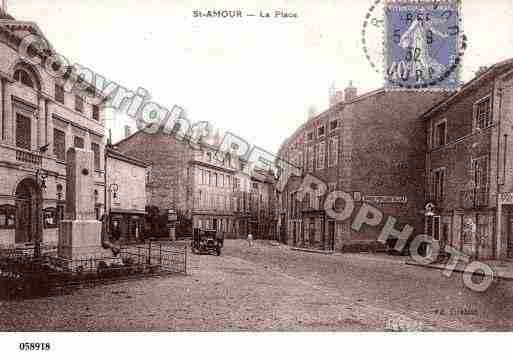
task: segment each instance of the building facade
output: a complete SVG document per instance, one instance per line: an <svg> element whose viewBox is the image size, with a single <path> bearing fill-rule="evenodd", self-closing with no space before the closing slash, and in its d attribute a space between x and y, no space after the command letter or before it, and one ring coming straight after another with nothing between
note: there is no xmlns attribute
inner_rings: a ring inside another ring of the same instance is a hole
<svg viewBox="0 0 513 359"><path fill-rule="evenodd" d="M166 212L171 209L177 211L179 223L177 227L187 229L187 233L178 233L178 235L190 234L193 227L223 231L228 236L235 236L237 232L237 225L235 219L235 210L236 202L234 193L236 186L236 175L239 165L230 153L219 154L213 146L207 144L197 145L181 140L174 134L161 131L151 134L144 131L139 131L116 144L116 148L122 153L149 163L152 167L147 186L149 205L158 207L162 211Z"/></svg>
<svg viewBox="0 0 513 359"><path fill-rule="evenodd" d="M17 21L0 10L0 179L0 246L31 246L37 241L50 245L57 244L59 222L63 217L66 194L66 171L65 154L69 147L85 148L94 152L95 195L97 208L103 205L104 180L103 176L104 125L100 109L102 99L93 88L84 83L68 88L64 85L75 77L74 70L68 67L65 76L54 77L55 72L29 61L20 55L19 48L22 38L30 33L45 38L35 23ZM31 58L45 60L55 52L50 46L45 49L30 47L28 52Z"/></svg>
<svg viewBox="0 0 513 359"><path fill-rule="evenodd" d="M442 247L449 245L474 258L486 259L512 257L513 253L512 229L513 197L513 164L511 160L513 145L511 138L513 127L513 61L509 60L494 65L463 86L461 90L430 110L422 117L426 121L427 133L426 140L428 148L426 155L426 202L431 202L432 210L423 218L425 225L425 231L439 241Z"/></svg>
<svg viewBox="0 0 513 359"><path fill-rule="evenodd" d="M206 146L202 149L194 150L192 155L193 157L188 166L188 170L191 174L191 190L193 197L193 202L191 207L192 215L192 224L194 228L210 229L221 231L232 237L236 232L236 223L234 215L235 207L234 185L237 168L235 161L230 154L226 154L221 160L218 161L216 149Z"/></svg>
<svg viewBox="0 0 513 359"><path fill-rule="evenodd" d="M135 158L125 155L114 149L107 147L106 154L106 191L105 196L109 218L110 232L113 233L113 228L118 228L120 237L119 240L123 243L144 241L145 237L144 233L147 201L146 194L146 183L148 172L147 164Z"/></svg>
<svg viewBox="0 0 513 359"><path fill-rule="evenodd" d="M273 240L277 239L277 213L276 208L277 200L275 178L272 172L256 168L252 171L251 180L251 187L249 195L250 221L250 231L255 238Z"/></svg>
<svg viewBox="0 0 513 359"><path fill-rule="evenodd" d="M301 169L300 178L310 173L325 183L328 191L341 190L352 194L356 207L351 219L340 222L326 216L324 205L325 195L320 197L304 196L302 203L297 203L298 178L292 176L281 194L280 232L287 237L282 240L293 245L310 247L327 250L356 251L366 249L376 249L380 227L365 226L359 231L351 230L351 223L363 202L371 204L387 215L397 218L397 228L409 224L419 231L423 230L423 223L416 214L424 207L424 164L426 147L424 122L419 119L420 115L444 98L445 93L413 92L387 92L382 89L358 96L355 88L351 85L342 93L335 93L336 98L331 100L332 106L322 113L311 118L297 129L293 135L286 140L280 149L279 156Z"/></svg>

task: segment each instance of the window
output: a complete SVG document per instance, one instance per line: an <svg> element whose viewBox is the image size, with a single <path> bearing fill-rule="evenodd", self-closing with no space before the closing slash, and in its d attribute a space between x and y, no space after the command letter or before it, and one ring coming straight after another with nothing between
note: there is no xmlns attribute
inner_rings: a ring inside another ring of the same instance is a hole
<svg viewBox="0 0 513 359"><path fill-rule="evenodd" d="M27 150L31 150L31 120L29 117L16 113L16 146Z"/></svg>
<svg viewBox="0 0 513 359"><path fill-rule="evenodd" d="M491 125L491 106L490 97L487 97L474 105L474 113L475 129L483 129Z"/></svg>
<svg viewBox="0 0 513 359"><path fill-rule="evenodd" d="M214 173L214 186L218 187L217 186L219 185L218 180L218 174L216 173Z"/></svg>
<svg viewBox="0 0 513 359"><path fill-rule="evenodd" d="M97 121L101 120L100 119L100 110L98 105L92 105L92 118Z"/></svg>
<svg viewBox="0 0 513 359"><path fill-rule="evenodd" d="M74 146L75 148L79 148L84 149L84 139L80 137L76 136L74 138Z"/></svg>
<svg viewBox="0 0 513 359"><path fill-rule="evenodd" d="M330 123L330 131L332 131L338 128L338 120L332 120Z"/></svg>
<svg viewBox="0 0 513 359"><path fill-rule="evenodd" d="M445 145L446 143L447 132L446 129L446 120L441 120L435 124L434 137L434 147L440 147Z"/></svg>
<svg viewBox="0 0 513 359"><path fill-rule="evenodd" d="M83 112L84 108L83 98L77 95L76 97L75 95L75 110L81 113Z"/></svg>
<svg viewBox="0 0 513 359"><path fill-rule="evenodd" d="M30 74L26 71L22 69L19 69L15 71L14 76L15 81L19 82L24 85L29 87L35 89L35 85L33 80Z"/></svg>
<svg viewBox="0 0 513 359"><path fill-rule="evenodd" d="M329 167L336 166L338 162L338 139L337 137L333 137L329 140L328 157L328 162Z"/></svg>
<svg viewBox="0 0 513 359"><path fill-rule="evenodd" d="M55 99L56 101L61 103L64 104L64 95L65 97L64 91L64 87L56 84L55 87Z"/></svg>
<svg viewBox="0 0 513 359"><path fill-rule="evenodd" d="M65 134L64 132L59 130L59 129L54 128L54 144L53 151L54 149L54 154L58 160L63 161L65 161L65 153L66 149L65 138Z"/></svg>
<svg viewBox="0 0 513 359"><path fill-rule="evenodd" d="M317 131L318 133L318 137L323 137L325 134L325 126L323 125L324 126L320 126Z"/></svg>
<svg viewBox="0 0 513 359"><path fill-rule="evenodd" d="M472 168L475 185L476 189L480 189L484 190L488 189L489 181L489 165L488 156L484 156L479 158L472 160Z"/></svg>
<svg viewBox="0 0 513 359"><path fill-rule="evenodd" d="M490 240L491 234L489 216L480 214L478 216L476 228L476 236L481 243L486 243Z"/></svg>
<svg viewBox="0 0 513 359"><path fill-rule="evenodd" d="M94 158L94 169L96 170L100 170L100 145L97 143L92 142L91 145L91 151L93 152Z"/></svg>
<svg viewBox="0 0 513 359"><path fill-rule="evenodd" d="M307 137L307 141L312 141L313 139L313 131L309 132L308 131Z"/></svg>
<svg viewBox="0 0 513 359"><path fill-rule="evenodd" d="M42 211L43 213L43 220L44 228L57 228L58 226L58 217L57 208L49 207L51 208L46 208Z"/></svg>
<svg viewBox="0 0 513 359"><path fill-rule="evenodd" d="M0 229L12 229L16 227L16 206L10 205L3 205L1 206L0 207Z"/></svg>
<svg viewBox="0 0 513 359"><path fill-rule="evenodd" d="M298 154L298 161L297 166L302 168L304 164L303 161L304 163L303 156L303 152L300 150Z"/></svg>
<svg viewBox="0 0 513 359"><path fill-rule="evenodd" d="M317 167L318 169L322 169L324 168L325 156L325 144L326 143L322 142L318 144L318 150L317 163Z"/></svg>
<svg viewBox="0 0 513 359"><path fill-rule="evenodd" d="M314 159L313 146L309 146L307 150L307 154L308 170L309 172L313 172L314 168Z"/></svg>
<svg viewBox="0 0 513 359"><path fill-rule="evenodd" d="M433 170L432 177L431 191L432 199L438 202L442 202L444 199L445 191L444 186L445 182L445 170L446 169L442 168L434 171Z"/></svg>
<svg viewBox="0 0 513 359"><path fill-rule="evenodd" d="M252 188L258 190L258 183L254 182L253 184L252 182Z"/></svg>

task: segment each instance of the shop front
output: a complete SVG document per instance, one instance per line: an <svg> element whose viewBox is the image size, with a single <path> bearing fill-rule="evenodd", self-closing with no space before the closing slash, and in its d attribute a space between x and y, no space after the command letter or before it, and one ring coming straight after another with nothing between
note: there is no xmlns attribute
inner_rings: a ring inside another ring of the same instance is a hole
<svg viewBox="0 0 513 359"><path fill-rule="evenodd" d="M110 219L110 232L113 240L123 244L132 243L139 243L145 240L144 230L146 213L144 211L112 209Z"/></svg>

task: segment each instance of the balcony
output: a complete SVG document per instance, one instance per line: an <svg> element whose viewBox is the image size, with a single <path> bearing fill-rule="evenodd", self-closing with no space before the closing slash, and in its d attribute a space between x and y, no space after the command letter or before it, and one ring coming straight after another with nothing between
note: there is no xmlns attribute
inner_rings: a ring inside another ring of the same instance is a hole
<svg viewBox="0 0 513 359"><path fill-rule="evenodd" d="M17 149L16 152L16 160L19 161L26 163L32 164L40 167L42 164L42 157L38 154L23 150Z"/></svg>
<svg viewBox="0 0 513 359"><path fill-rule="evenodd" d="M460 192L460 205L464 208L469 209L476 208L480 208L488 206L489 202L489 188L475 188L477 189L465 190Z"/></svg>

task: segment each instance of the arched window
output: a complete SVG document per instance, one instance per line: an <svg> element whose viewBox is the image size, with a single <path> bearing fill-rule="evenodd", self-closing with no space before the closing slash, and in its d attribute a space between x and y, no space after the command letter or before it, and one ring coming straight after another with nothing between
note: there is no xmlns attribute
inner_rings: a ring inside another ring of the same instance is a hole
<svg viewBox="0 0 513 359"><path fill-rule="evenodd" d="M39 91L40 87L39 81L35 71L29 64L21 63L16 66L14 73L14 77L15 81L19 82L24 85Z"/></svg>
<svg viewBox="0 0 513 359"><path fill-rule="evenodd" d="M19 69L15 71L14 77L16 81L20 82L24 85L33 88L35 88L34 82L28 72L22 69Z"/></svg>

